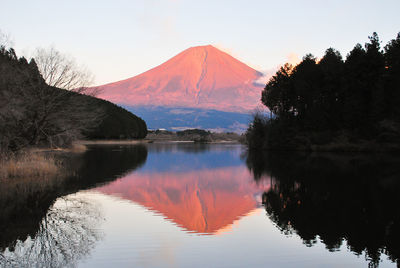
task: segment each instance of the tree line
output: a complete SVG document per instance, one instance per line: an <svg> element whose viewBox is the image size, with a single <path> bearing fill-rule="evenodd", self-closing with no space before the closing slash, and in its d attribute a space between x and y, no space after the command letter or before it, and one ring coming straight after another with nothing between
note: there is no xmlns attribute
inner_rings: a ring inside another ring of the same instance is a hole
<svg viewBox="0 0 400 268"><path fill-rule="evenodd" d="M332 48L327 49L324 55L320 60L310 54L306 55L298 65L294 66L287 64L280 68L266 85L261 98L262 102L272 113L270 118L257 113L247 132L248 145L253 148L309 148L314 144L326 144L334 142L356 143L362 141L373 141L377 143L400 143L400 33L382 49L377 33L373 33L368 42L364 46L357 44L348 54L344 60L340 52Z"/></svg>
<svg viewBox="0 0 400 268"><path fill-rule="evenodd" d="M107 101L101 100L94 97L96 93L93 89L85 86L91 78L85 72L77 69L73 62L55 50L38 50L34 57L28 62L27 58L17 56L13 48L8 48L4 45L0 45L0 152L17 151L26 147L44 144L52 146L67 146L74 140L81 138L144 138L147 133L146 123L140 118L120 107Z"/></svg>

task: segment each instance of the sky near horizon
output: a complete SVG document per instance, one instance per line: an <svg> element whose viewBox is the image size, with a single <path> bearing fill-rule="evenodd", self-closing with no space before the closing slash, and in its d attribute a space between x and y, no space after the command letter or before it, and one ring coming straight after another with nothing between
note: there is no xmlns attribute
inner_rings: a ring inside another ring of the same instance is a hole
<svg viewBox="0 0 400 268"><path fill-rule="evenodd" d="M0 31L10 35L18 55L29 56L36 47L52 47L75 58L77 62L84 65L94 74L96 85L122 80L139 74L162 63L185 49L194 46L212 44L259 71L267 72L288 61L295 61L309 52L320 58L328 47L333 47L339 50L344 57L357 43L364 44L375 30L379 35L383 46L400 32L400 0L334 0L261 1L209 0L198 1L172 0L144 0L140 1L116 0L110 1L100 0L70 1L39 0L33 1L7 0L1 2Z"/></svg>

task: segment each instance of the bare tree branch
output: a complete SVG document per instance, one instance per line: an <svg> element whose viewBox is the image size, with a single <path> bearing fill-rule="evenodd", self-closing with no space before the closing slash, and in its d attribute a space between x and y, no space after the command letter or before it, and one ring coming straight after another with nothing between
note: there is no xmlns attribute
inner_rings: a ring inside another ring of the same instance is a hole
<svg viewBox="0 0 400 268"><path fill-rule="evenodd" d="M62 54L53 47L47 49L41 48L36 49L33 57L43 78L49 86L60 88L85 94L90 89L88 88L93 82L93 75L85 68L76 64L75 60ZM89 93L94 92L91 88Z"/></svg>

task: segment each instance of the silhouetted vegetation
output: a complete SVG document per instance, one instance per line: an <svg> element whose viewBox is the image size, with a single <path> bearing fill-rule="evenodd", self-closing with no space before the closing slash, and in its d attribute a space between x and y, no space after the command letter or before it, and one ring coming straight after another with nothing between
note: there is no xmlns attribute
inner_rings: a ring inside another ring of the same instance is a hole
<svg viewBox="0 0 400 268"><path fill-rule="evenodd" d="M398 193L400 189L399 172L400 158L392 155L370 154L346 154L320 153L316 154L272 152L267 150L263 152L251 150L248 154L246 160L247 165L254 175L255 180L268 180L272 185L270 190L264 193L262 199L268 216L284 234L297 234L302 238L306 246L312 246L319 241L325 244L328 251L337 251L344 242L349 249L358 255L365 254L372 268L378 266L382 253L388 255L391 260L399 264L400 254L400 213L398 209L400 198Z"/></svg>
<svg viewBox="0 0 400 268"><path fill-rule="evenodd" d="M232 132L218 133L205 130L201 129L188 129L184 130L175 132L166 130L161 130L149 131L149 136L148 134L147 139L157 141L191 141L200 143L223 142L239 142L241 137L237 134Z"/></svg>
<svg viewBox="0 0 400 268"><path fill-rule="evenodd" d="M400 149L400 111L398 103L400 103L400 34L381 49L378 35L374 32L364 47L357 44L344 61L338 51L332 48L327 49L324 56L318 61L313 55L306 55L297 66L285 65L270 79L262 93L262 102L274 115L270 120L261 115L256 115L253 122L247 132L247 140L250 148L280 149L321 150L371 150Z"/></svg>
<svg viewBox="0 0 400 268"><path fill-rule="evenodd" d="M87 131L83 132L84 136L89 139L142 139L146 137L147 133L147 126L144 120L121 107L114 104L108 101L91 97L90 96L93 107L94 106L103 108L104 115L100 123L94 128Z"/></svg>
<svg viewBox="0 0 400 268"><path fill-rule="evenodd" d="M212 132L204 130L200 129L188 129L186 130L176 132L177 136L194 135L205 136L212 134L210 133Z"/></svg>
<svg viewBox="0 0 400 268"><path fill-rule="evenodd" d="M18 58L15 52L12 48L7 49L0 44L0 152L16 151L31 146L43 144L53 147L62 147L70 145L73 140L83 138L85 134L90 138L142 138L146 136L147 128L144 121L120 107L106 101L100 100L88 95L88 91L81 85L86 81L84 73L74 72L72 63L53 50L46 54L42 51L38 55L40 62L32 59L28 62L24 57Z"/></svg>

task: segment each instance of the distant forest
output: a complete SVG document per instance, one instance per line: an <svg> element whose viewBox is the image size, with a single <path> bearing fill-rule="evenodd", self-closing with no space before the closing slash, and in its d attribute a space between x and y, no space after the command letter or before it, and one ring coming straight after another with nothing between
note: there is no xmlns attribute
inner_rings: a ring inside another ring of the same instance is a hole
<svg viewBox="0 0 400 268"><path fill-rule="evenodd" d="M33 58L29 62L23 57L18 58L13 48L0 47L0 152L16 151L31 146L43 145L52 146L68 146L73 140L81 138L109 139L114 138L144 138L147 133L146 123L140 118L120 107L107 101L99 99L76 90L68 90L54 86L48 84L39 70L37 62ZM62 78L65 85L74 86L73 81L79 78L77 73L72 72L68 68L64 68L54 84L60 84ZM58 54L54 53L45 59L45 63L55 61ZM56 74L50 69L51 76ZM53 67L57 64L49 65L45 67Z"/></svg>
<svg viewBox="0 0 400 268"><path fill-rule="evenodd" d="M324 56L319 60L310 54L306 55L298 65L294 66L287 64L280 68L266 85L261 97L262 103L272 112L269 117L257 113L246 134L247 141L250 148L310 150L316 149L327 150L361 150L389 148L398 150L400 142L400 33L382 49L377 32L369 37L369 42L364 45L357 44L350 52L344 60L339 52L332 48L327 49Z"/></svg>

